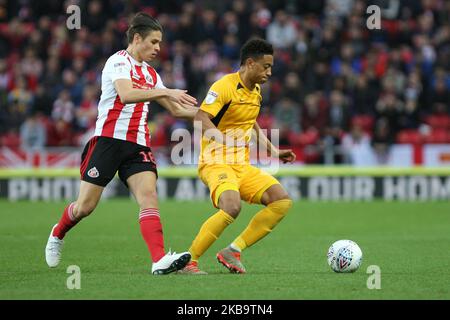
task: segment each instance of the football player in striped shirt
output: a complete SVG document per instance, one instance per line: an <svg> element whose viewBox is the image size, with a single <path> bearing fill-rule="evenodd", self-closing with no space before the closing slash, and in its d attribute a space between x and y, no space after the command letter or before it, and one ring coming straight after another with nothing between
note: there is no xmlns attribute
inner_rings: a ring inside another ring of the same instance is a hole
<svg viewBox="0 0 450 320"><path fill-rule="evenodd" d="M87 143L82 154L80 167L81 181L78 199L66 207L60 220L52 229L45 250L46 260L49 267L55 267L59 264L65 235L74 226L94 211L105 187L117 174L134 196L140 208L139 216L140 230L149 250L152 261L151 274L167 274L182 268L190 261L190 252L177 253L165 252L163 233L158 206L156 188L157 170L151 147L151 141L147 121L150 101L156 101L177 118L193 119L198 109L195 107L198 101L183 90L166 88L157 72L146 62L154 60L159 53L163 30L159 22L145 13L138 13L132 20L127 32L128 44L127 50L122 50L109 57L102 72L102 92L98 106L98 115L94 137Z"/></svg>

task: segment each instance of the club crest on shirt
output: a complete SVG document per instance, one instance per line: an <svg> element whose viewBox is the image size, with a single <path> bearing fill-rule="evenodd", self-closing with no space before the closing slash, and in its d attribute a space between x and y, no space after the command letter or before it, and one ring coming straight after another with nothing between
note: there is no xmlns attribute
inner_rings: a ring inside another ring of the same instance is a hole
<svg viewBox="0 0 450 320"><path fill-rule="evenodd" d="M207 95L204 101L205 101L206 104L210 104L214 103L218 96L219 95L215 92L214 91L210 90Z"/></svg>

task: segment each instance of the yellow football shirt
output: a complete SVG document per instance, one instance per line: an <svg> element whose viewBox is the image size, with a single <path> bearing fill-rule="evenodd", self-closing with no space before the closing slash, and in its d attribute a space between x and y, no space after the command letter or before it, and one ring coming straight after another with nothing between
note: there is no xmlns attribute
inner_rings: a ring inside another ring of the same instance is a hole
<svg viewBox="0 0 450 320"><path fill-rule="evenodd" d="M212 122L227 138L227 145L218 144L210 139L202 137L199 166L206 164L235 164L242 165L250 163L250 159L249 144L253 128L259 113L262 99L260 87L258 83L253 90L248 89L243 83L238 72L230 74L227 74L212 85L200 107L200 109L212 115Z"/></svg>

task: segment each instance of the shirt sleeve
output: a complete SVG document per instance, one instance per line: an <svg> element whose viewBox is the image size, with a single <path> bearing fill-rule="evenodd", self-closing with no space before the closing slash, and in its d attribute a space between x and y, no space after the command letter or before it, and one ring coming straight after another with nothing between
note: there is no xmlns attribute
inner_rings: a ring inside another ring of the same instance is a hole
<svg viewBox="0 0 450 320"><path fill-rule="evenodd" d="M205 98L200 107L200 109L210 114L215 117L223 107L225 105L231 102L231 97L228 86L223 81L219 80L212 85L209 90Z"/></svg>
<svg viewBox="0 0 450 320"><path fill-rule="evenodd" d="M130 74L131 70L131 66L129 62L126 57L118 55L114 55L105 63L104 73L111 78L112 83L119 79L127 79L131 81L131 76Z"/></svg>
<svg viewBox="0 0 450 320"><path fill-rule="evenodd" d="M156 83L155 88L160 89L166 89L166 88L159 74L157 73L156 72L157 79Z"/></svg>

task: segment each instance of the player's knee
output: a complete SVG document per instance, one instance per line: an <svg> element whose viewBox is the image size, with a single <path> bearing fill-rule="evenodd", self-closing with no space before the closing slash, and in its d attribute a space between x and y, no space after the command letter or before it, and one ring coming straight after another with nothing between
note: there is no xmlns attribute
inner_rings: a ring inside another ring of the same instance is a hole
<svg viewBox="0 0 450 320"><path fill-rule="evenodd" d="M290 196L286 194L286 195L282 197L277 201L283 201L283 202L288 209L292 207L293 203L293 200L289 197Z"/></svg>
<svg viewBox="0 0 450 320"><path fill-rule="evenodd" d="M284 197L276 200L272 202L268 205L272 210L273 211L283 216L284 216L288 213L290 208L292 207L293 203L292 199L287 195Z"/></svg>
<svg viewBox="0 0 450 320"><path fill-rule="evenodd" d="M233 201L225 203L220 208L234 218L236 218L239 214L241 210L241 205L240 201Z"/></svg>
<svg viewBox="0 0 450 320"><path fill-rule="evenodd" d="M286 198L282 199L285 203L285 208L287 213L288 212L290 208L291 208L293 204L293 200L288 196Z"/></svg>
<svg viewBox="0 0 450 320"><path fill-rule="evenodd" d="M84 201L80 202L77 202L77 203L74 209L74 215L77 219L81 219L90 215L94 210L96 206L96 202L92 201Z"/></svg>
<svg viewBox="0 0 450 320"><path fill-rule="evenodd" d="M141 209L147 208L154 207L157 205L157 191L154 189L147 189L139 192L136 196L136 200Z"/></svg>

